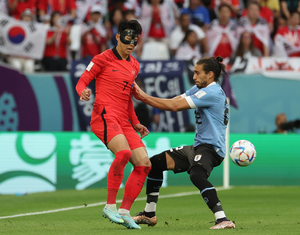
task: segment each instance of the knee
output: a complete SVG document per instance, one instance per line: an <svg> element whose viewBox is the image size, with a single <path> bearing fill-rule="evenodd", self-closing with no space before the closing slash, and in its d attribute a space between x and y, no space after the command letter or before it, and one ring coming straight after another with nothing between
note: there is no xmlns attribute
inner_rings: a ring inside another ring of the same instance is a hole
<svg viewBox="0 0 300 235"><path fill-rule="evenodd" d="M206 180L208 177L206 171L200 166L195 166L191 168L189 172L190 176L190 180L195 184L196 182L198 183L203 180Z"/></svg>
<svg viewBox="0 0 300 235"><path fill-rule="evenodd" d="M116 153L115 156L114 162L119 163L117 164L125 165L129 162L131 155L131 151L129 150L124 149L126 150L122 150Z"/></svg>
<svg viewBox="0 0 300 235"><path fill-rule="evenodd" d="M138 172L138 174L147 175L148 175L151 169L151 166L134 166L134 171Z"/></svg>

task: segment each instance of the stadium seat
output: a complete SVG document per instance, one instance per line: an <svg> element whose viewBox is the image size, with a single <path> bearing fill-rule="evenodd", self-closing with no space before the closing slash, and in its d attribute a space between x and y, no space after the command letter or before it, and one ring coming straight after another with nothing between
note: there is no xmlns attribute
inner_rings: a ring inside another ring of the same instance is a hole
<svg viewBox="0 0 300 235"><path fill-rule="evenodd" d="M145 43L144 43L142 51L141 59L144 60L168 60L170 59L170 55L168 47L167 43L155 41L150 41Z"/></svg>

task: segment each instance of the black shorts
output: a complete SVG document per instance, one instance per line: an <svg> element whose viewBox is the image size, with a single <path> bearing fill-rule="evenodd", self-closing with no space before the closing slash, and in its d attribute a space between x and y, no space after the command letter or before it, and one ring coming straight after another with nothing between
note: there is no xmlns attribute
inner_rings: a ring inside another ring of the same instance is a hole
<svg viewBox="0 0 300 235"><path fill-rule="evenodd" d="M221 164L223 160L223 157L219 156L211 144L202 144L195 147L191 146L183 146L171 149L165 152L172 157L175 162L175 166L174 173L178 173L187 171L188 173L192 167L199 166L203 168L207 173L208 177L213 169L213 168Z"/></svg>

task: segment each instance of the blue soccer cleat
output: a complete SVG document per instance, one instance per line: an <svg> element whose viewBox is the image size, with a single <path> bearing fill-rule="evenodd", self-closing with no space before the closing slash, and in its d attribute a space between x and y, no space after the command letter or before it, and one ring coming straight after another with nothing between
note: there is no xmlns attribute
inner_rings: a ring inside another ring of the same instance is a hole
<svg viewBox="0 0 300 235"><path fill-rule="evenodd" d="M117 211L113 211L109 209L104 207L103 211L102 213L103 217L108 218L112 223L123 224L124 222L124 221L121 216Z"/></svg>
<svg viewBox="0 0 300 235"><path fill-rule="evenodd" d="M138 224L137 225L131 217L130 215L122 215L121 213L121 216L124 221L125 222L121 224L129 229L141 229L141 228Z"/></svg>

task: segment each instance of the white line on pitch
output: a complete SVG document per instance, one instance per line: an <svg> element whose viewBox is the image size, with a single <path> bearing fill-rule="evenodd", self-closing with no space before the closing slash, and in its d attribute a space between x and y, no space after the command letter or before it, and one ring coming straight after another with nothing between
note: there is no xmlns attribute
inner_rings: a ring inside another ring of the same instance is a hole
<svg viewBox="0 0 300 235"><path fill-rule="evenodd" d="M96 203L85 205L70 207L58 209L44 211L38 212L26 213L0 217L0 219L16 218L17 217L29 216L36 215L53 213L58 212L71 210L84 208L88 207L92 207L104 205L107 203L105 202L98 202L100 203ZM161 195L159 197L160 199L165 198L169 198L186 196L198 194L200 194L199 191L193 191L193 192L175 193L177 194ZM141 197L134 200L137 201L146 200L146 197ZM218 191L225 190L225 188L221 187L215 189ZM123 201L121 200L117 200L117 203L121 203Z"/></svg>

